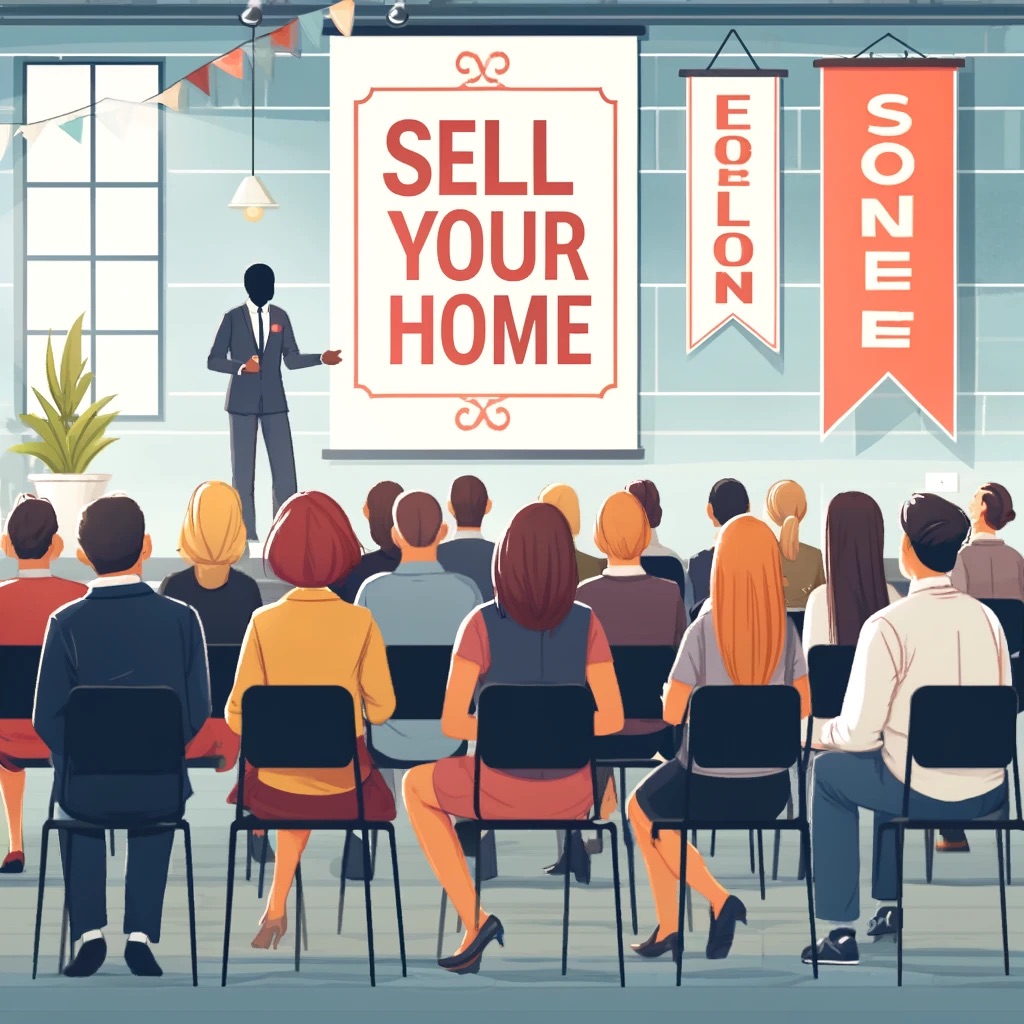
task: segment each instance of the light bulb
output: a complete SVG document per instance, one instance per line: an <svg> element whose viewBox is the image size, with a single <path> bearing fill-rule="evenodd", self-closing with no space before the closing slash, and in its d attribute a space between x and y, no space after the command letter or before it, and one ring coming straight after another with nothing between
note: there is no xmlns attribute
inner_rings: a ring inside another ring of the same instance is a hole
<svg viewBox="0 0 1024 1024"><path fill-rule="evenodd" d="M251 222L257 222L262 219L264 212L263 207L246 207L244 210L244 215L247 220Z"/></svg>

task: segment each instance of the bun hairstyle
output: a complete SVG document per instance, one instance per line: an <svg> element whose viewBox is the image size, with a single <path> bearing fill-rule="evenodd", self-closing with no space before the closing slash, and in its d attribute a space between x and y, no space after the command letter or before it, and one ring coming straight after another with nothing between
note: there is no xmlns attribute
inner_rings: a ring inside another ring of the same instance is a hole
<svg viewBox="0 0 1024 1024"><path fill-rule="evenodd" d="M807 512L807 499L803 488L793 480L783 480L775 483L769 488L765 503L766 513L780 530L780 547L782 555L788 561L796 560L799 552L799 527Z"/></svg>
<svg viewBox="0 0 1024 1024"><path fill-rule="evenodd" d="M990 482L983 485L981 489L983 517L988 526L997 532L1016 519L1011 496L1005 487L997 483Z"/></svg>
<svg viewBox="0 0 1024 1024"><path fill-rule="evenodd" d="M660 526L663 515L658 488L652 480L640 479L630 483L625 490L636 498L643 507L651 529L656 529Z"/></svg>

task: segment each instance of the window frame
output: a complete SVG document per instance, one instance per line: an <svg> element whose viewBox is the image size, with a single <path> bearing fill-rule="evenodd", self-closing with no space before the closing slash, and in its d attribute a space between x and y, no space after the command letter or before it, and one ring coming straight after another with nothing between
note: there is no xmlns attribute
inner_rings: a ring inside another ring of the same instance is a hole
<svg viewBox="0 0 1024 1024"><path fill-rule="evenodd" d="M88 182L29 182L28 176L27 146L20 146L15 155L16 186L23 213L14 226L19 234L15 243L22 259L16 261L18 308L15 318L20 330L21 374L20 390L21 412L29 410L29 337L45 337L47 331L28 330L27 309L28 266L30 262L83 262L90 266L90 327L88 335L90 369L96 373L96 334L118 337L143 336L156 338L157 409L150 414L119 414L117 422L164 422L166 412L165 374L166 286L165 192L167 175L166 166L165 112L161 104L154 105L157 118L157 166L155 182L96 181L96 71L97 67L143 65L156 67L157 91L162 92L165 86L165 59L147 57L105 58L101 56L59 60L32 57L19 59L20 107L24 117L27 110L29 69L36 66L87 66L90 70L90 112L86 115L92 119L90 135L89 178ZM48 255L28 257L28 190L60 187L89 189L90 211L90 253L83 256ZM96 194L98 188L155 188L157 193L157 250L155 257L96 255ZM157 307L156 330L99 330L96 321L96 264L118 262L155 262L157 267ZM94 379L89 400L96 401L96 383Z"/></svg>

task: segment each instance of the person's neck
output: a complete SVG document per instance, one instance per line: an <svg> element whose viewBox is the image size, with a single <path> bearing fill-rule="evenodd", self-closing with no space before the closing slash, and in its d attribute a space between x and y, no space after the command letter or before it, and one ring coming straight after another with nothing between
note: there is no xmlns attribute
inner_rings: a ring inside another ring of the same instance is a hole
<svg viewBox="0 0 1024 1024"><path fill-rule="evenodd" d="M456 533L458 534L471 533L476 534L480 533L483 527L479 526L456 526Z"/></svg>
<svg viewBox="0 0 1024 1024"><path fill-rule="evenodd" d="M922 569L914 572L913 579L916 582L921 582L932 579L945 578L948 574L932 570Z"/></svg>
<svg viewBox="0 0 1024 1024"><path fill-rule="evenodd" d="M137 576L141 578L142 574L142 563L140 562L134 566L126 570L102 574L97 574L98 579L114 579L132 576Z"/></svg>
<svg viewBox="0 0 1024 1024"><path fill-rule="evenodd" d="M39 559L18 559L18 572L25 571L42 570L49 571L51 568L51 559L47 558Z"/></svg>
<svg viewBox="0 0 1024 1024"><path fill-rule="evenodd" d="M980 520L972 524L972 537L985 536L996 537L997 531L989 526L986 522Z"/></svg>
<svg viewBox="0 0 1024 1024"><path fill-rule="evenodd" d="M402 550L401 559L401 564L414 563L420 563L437 562L437 545L433 545L425 548L406 548Z"/></svg>
<svg viewBox="0 0 1024 1024"><path fill-rule="evenodd" d="M619 559L609 555L607 560L609 568L630 567L640 567L641 561L639 556L632 559Z"/></svg>

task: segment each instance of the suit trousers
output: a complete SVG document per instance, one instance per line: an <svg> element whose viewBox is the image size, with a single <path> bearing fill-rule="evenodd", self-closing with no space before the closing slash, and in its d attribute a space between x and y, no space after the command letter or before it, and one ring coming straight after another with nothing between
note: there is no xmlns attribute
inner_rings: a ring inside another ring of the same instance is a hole
<svg viewBox="0 0 1024 1024"><path fill-rule="evenodd" d="M162 912L174 832L151 834L128 831L123 933L144 932L154 944L160 940ZM59 837L69 910L72 941L78 941L85 932L104 928L107 924L106 899L106 867L108 854L105 833L98 829L72 833L61 830ZM56 817L69 821L65 812L58 807Z"/></svg>
<svg viewBox="0 0 1024 1024"><path fill-rule="evenodd" d="M283 503L297 491L296 471L288 413L245 415L231 413L229 417L232 469L232 484L241 497L244 521L249 541L257 539L254 487L258 427L262 432L271 472L274 516Z"/></svg>

